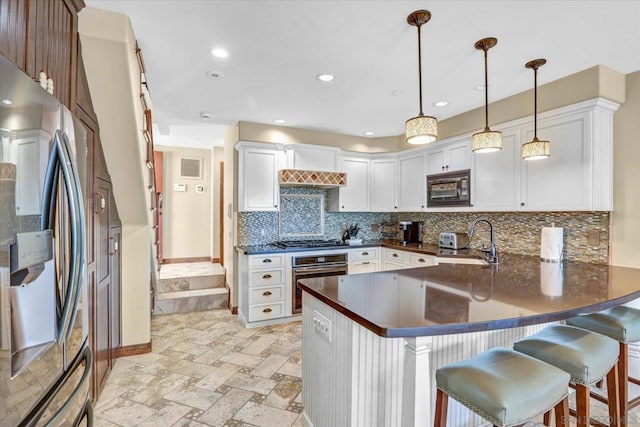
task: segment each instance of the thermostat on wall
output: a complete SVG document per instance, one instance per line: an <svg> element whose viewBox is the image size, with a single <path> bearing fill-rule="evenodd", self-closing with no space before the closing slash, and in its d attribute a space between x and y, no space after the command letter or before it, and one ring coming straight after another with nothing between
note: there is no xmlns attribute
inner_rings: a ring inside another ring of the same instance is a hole
<svg viewBox="0 0 640 427"><path fill-rule="evenodd" d="M187 191L187 187L186 184L174 184L174 192L185 192Z"/></svg>
<svg viewBox="0 0 640 427"><path fill-rule="evenodd" d="M201 184L200 185L196 185L195 189L196 193L204 193L205 191L205 186Z"/></svg>

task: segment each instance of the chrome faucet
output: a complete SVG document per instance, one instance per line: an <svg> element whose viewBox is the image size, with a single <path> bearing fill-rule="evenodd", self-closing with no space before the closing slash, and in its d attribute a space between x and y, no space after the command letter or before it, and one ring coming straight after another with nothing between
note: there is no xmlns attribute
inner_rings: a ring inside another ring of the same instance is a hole
<svg viewBox="0 0 640 427"><path fill-rule="evenodd" d="M497 264L499 263L496 246L495 245L495 236L494 227L491 221L485 218L481 218L474 221L471 225L468 232L469 242L470 243L474 233L475 227L479 222L485 222L489 225L490 229L490 245L488 249L485 249L483 244L481 250L484 253L486 261L491 264Z"/></svg>

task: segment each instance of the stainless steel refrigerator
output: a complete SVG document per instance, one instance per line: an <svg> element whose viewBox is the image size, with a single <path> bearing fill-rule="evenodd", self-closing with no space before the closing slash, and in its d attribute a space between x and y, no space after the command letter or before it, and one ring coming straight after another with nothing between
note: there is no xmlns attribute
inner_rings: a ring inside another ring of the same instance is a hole
<svg viewBox="0 0 640 427"><path fill-rule="evenodd" d="M86 134L80 122L37 82L32 80L0 54L0 397L0 426L63 425L93 425L93 417L89 393L92 358L87 341L89 326L87 288L85 212Z"/></svg>

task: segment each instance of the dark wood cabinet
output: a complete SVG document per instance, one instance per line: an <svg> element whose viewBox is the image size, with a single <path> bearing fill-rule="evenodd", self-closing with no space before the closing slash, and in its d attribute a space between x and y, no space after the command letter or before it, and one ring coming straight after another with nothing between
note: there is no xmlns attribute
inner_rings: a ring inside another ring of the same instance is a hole
<svg viewBox="0 0 640 427"><path fill-rule="evenodd" d="M23 70L25 70L25 56L27 41L27 2L23 0L0 0L0 52Z"/></svg>

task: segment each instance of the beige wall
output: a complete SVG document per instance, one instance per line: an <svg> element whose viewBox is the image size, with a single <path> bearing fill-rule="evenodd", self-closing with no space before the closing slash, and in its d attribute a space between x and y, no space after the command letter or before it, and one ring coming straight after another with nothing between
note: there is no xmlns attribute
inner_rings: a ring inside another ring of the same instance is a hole
<svg viewBox="0 0 640 427"><path fill-rule="evenodd" d="M150 197L147 188L151 183L146 165L146 144L142 135L142 109L139 99L140 88L139 71L135 54L135 39L129 18L123 15L86 6L79 14L79 31L83 49L82 53L93 104L98 117L101 139L106 162L112 179L114 197L122 223L122 283L121 303L122 311L122 346L150 343L150 280L153 260L152 249Z"/></svg>
<svg viewBox="0 0 640 427"><path fill-rule="evenodd" d="M168 259L175 258L212 257L213 193L214 189L212 173L212 150L176 147L156 146L156 150L163 152L163 235L162 239L163 247L163 258ZM180 176L181 158L197 159L201 160L202 169L201 178L185 178ZM186 184L186 192L176 192L173 187L177 184ZM197 193L195 189L197 185L204 185L205 189L204 193Z"/></svg>
<svg viewBox="0 0 640 427"><path fill-rule="evenodd" d="M611 264L616 265L640 268L640 250L638 246L640 242L640 192L639 188L640 178L640 70L626 76L626 103L616 112L614 121L614 211L612 215L611 246Z"/></svg>

